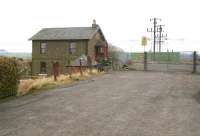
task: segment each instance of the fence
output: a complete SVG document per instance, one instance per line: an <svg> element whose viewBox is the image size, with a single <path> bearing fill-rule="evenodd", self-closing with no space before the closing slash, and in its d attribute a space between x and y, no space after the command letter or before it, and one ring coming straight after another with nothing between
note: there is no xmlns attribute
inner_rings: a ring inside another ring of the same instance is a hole
<svg viewBox="0 0 200 136"><path fill-rule="evenodd" d="M143 70L158 71L162 71L187 72L200 72L200 53L198 52L193 52L190 51L186 52L169 52L155 53L155 54L150 52L140 53L133 53L132 56L132 65L129 67L135 70Z"/></svg>

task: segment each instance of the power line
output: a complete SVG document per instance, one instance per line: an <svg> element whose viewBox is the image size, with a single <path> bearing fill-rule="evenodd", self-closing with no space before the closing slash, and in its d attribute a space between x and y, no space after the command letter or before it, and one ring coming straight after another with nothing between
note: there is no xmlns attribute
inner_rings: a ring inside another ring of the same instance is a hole
<svg viewBox="0 0 200 136"><path fill-rule="evenodd" d="M161 44L164 43L165 39L166 41L167 35L168 34L164 34L164 30L163 29L164 25L159 25L158 24L157 29L159 33L157 36L159 47L159 52L161 52Z"/></svg>
<svg viewBox="0 0 200 136"><path fill-rule="evenodd" d="M150 21L153 21L153 25L150 29L148 28L147 27L147 32L149 32L153 33L153 47L154 59L155 57L156 47L156 43L160 44L159 45L159 52L161 52L161 47L162 43L166 40L167 36L167 34L164 34L164 30L163 29L164 25L158 25L158 21L162 21L161 20L160 18L151 18Z"/></svg>
<svg viewBox="0 0 200 136"><path fill-rule="evenodd" d="M159 18L151 18L150 21L153 21L153 29L151 26L150 31L147 27L147 32L149 32L153 33L153 49L154 57L155 59L155 55L156 43L156 35L157 29L156 31L157 21L161 21L161 19Z"/></svg>

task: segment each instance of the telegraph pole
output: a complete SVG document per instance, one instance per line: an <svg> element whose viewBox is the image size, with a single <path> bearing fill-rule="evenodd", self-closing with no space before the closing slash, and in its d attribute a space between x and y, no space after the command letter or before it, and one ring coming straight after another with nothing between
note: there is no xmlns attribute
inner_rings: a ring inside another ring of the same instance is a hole
<svg viewBox="0 0 200 136"><path fill-rule="evenodd" d="M156 29L157 21L155 17L153 20L154 22L153 23L154 27L153 25L154 29L153 31L154 35L154 40L153 43L154 41L153 51L155 55L155 50L156 46L155 48L156 44Z"/></svg>
<svg viewBox="0 0 200 136"><path fill-rule="evenodd" d="M148 32L152 32L153 34L153 46L154 60L155 58L156 44L156 35L157 29L156 31L157 23L158 19L160 21L162 20L159 18L151 18L150 21L153 21L153 31L151 27L150 31L148 28L147 31Z"/></svg>
<svg viewBox="0 0 200 136"><path fill-rule="evenodd" d="M167 34L165 35L162 33L164 32L163 29L164 25L159 25L157 26L158 28L159 35L157 36L159 45L159 52L161 52L161 45L164 41L163 38L167 39L165 38L167 38Z"/></svg>
<svg viewBox="0 0 200 136"><path fill-rule="evenodd" d="M159 52L161 52L161 44L162 36L161 38L163 30L162 29L162 25L159 25Z"/></svg>

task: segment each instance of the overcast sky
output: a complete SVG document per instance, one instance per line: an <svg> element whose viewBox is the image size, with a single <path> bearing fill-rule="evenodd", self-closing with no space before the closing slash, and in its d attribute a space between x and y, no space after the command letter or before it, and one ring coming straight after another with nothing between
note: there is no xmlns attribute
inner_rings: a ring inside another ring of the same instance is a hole
<svg viewBox="0 0 200 136"><path fill-rule="evenodd" d="M163 20L159 23L165 25L165 30L168 34L169 39L163 46L163 51L169 50L180 51L191 51L196 50L200 51L200 41L199 37L200 25L200 5L198 0L1 0L0 5L0 49L4 49L15 52L31 52L31 41L27 40L42 28L51 27L91 26L93 18L97 20L96 21L101 27L108 42L120 47L127 51L142 51L141 42L140 41L142 36L152 36L146 32L147 27L150 27L152 22L149 21L150 18L157 17ZM146 49L148 51L151 47L151 42Z"/></svg>

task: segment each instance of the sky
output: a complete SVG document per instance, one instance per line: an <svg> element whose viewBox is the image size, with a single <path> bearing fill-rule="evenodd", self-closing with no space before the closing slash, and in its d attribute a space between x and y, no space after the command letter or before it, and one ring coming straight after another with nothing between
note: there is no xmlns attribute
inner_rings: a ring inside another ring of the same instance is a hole
<svg viewBox="0 0 200 136"><path fill-rule="evenodd" d="M163 19L159 24L165 25L164 29L168 36L168 40L162 45L162 51L172 50L175 51L200 51L200 40L199 36L200 28L200 15L199 17L200 9L198 0L2 0L0 3L0 49L4 49L13 52L32 52L31 41L27 40L42 28L59 27L84 27L91 26L93 18L99 24L108 42L125 50L126 51L131 51L138 52L144 50L141 44L141 37L144 36L151 37L151 34L147 32L147 28L152 26L152 22L150 22L150 19L155 17ZM150 40L145 50L148 51L153 48Z"/></svg>

